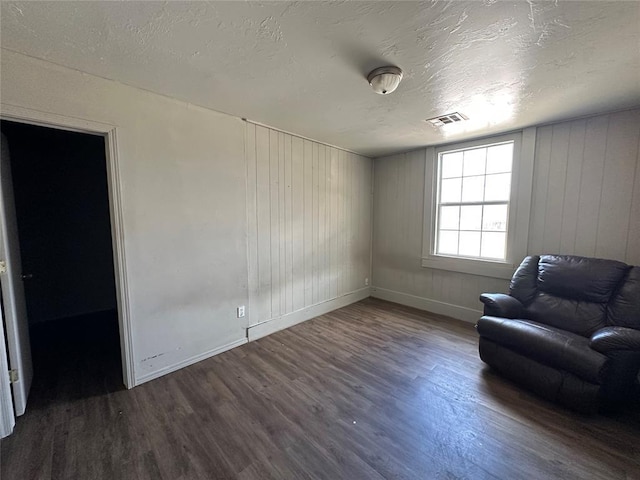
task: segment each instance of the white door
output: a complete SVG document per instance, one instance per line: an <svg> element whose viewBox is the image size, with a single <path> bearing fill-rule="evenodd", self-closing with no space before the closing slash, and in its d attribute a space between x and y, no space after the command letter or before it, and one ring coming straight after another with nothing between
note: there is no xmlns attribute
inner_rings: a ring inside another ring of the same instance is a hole
<svg viewBox="0 0 640 480"><path fill-rule="evenodd" d="M5 264L0 266L0 270L6 270L0 277L4 320L5 324L10 368L16 371L17 378L12 382L13 400L16 415L22 415L25 410L33 375L27 315L23 285L21 275L21 263L18 239L18 234L9 155L9 147L3 134L1 140L0 175L0 260Z"/></svg>
<svg viewBox="0 0 640 480"><path fill-rule="evenodd" d="M12 433L15 423L15 417L9 379L9 369L4 330L4 319L2 313L2 309L0 309L0 438L3 438Z"/></svg>

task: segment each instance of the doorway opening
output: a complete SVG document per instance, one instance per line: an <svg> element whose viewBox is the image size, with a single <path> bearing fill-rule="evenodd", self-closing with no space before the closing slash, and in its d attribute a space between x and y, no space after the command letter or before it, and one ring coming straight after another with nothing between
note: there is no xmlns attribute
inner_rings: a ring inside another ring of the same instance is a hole
<svg viewBox="0 0 640 480"><path fill-rule="evenodd" d="M119 325L110 211L107 162L104 136L1 120L0 127L8 145L13 185L24 291L34 372L34 379L31 396L34 403L72 396L85 397L107 393L124 388L121 361Z"/></svg>

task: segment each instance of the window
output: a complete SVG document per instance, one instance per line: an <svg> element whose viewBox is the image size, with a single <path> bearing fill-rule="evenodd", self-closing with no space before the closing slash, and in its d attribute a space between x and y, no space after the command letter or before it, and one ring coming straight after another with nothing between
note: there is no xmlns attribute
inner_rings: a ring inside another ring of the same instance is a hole
<svg viewBox="0 0 640 480"><path fill-rule="evenodd" d="M461 144L427 149L427 173L425 193L425 242L423 248L423 266L503 278L510 278L515 267L526 254L531 196L531 186L533 167L533 150L535 142L535 128L520 133Z"/></svg>
<svg viewBox="0 0 640 480"><path fill-rule="evenodd" d="M511 176L514 141L438 153L438 202L436 218L436 254L472 258L478 258L502 261L506 261L506 243L508 228L508 214L511 188Z"/></svg>

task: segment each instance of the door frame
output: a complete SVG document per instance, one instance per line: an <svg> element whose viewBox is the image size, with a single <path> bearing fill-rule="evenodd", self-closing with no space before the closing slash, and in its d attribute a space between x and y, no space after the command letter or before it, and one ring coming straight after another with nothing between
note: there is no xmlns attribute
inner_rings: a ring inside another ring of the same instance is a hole
<svg viewBox="0 0 640 480"><path fill-rule="evenodd" d="M14 122L103 136L105 140L105 152L112 242L120 341L123 381L127 389L133 388L136 384L133 360L134 356L126 262L124 229L122 207L121 179L118 161L117 134L118 128L114 125L45 112L3 103L0 103L0 119Z"/></svg>

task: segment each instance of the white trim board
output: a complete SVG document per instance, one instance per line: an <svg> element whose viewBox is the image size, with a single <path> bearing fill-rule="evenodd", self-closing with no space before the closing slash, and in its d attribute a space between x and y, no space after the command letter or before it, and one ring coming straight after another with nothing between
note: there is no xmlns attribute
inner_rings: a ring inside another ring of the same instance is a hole
<svg viewBox="0 0 640 480"><path fill-rule="evenodd" d="M4 103L0 103L0 119L29 124L84 133L102 135L105 140L105 156L107 165L107 178L109 190L109 201L113 251L121 350L122 354L123 382L127 388L133 388L136 384L133 358L135 358L130 315L129 291L127 283L127 272L125 251L124 230L121 199L121 182L118 164L117 128L113 125L21 107Z"/></svg>
<svg viewBox="0 0 640 480"><path fill-rule="evenodd" d="M451 317L456 319L475 324L483 314L482 311L438 301L426 298L377 287L371 287L371 296L373 297L430 312Z"/></svg>
<svg viewBox="0 0 640 480"><path fill-rule="evenodd" d="M366 287L336 298L304 308L300 310L253 325L247 328L247 337L250 342L305 321L346 306L364 299L370 297L370 288Z"/></svg>
<svg viewBox="0 0 640 480"><path fill-rule="evenodd" d="M247 328L247 337L195 356L173 365L168 366L143 376L136 378L136 385L142 384L224 352L297 324L351 304L364 299L370 296L370 289L367 287L334 299L330 300L254 325Z"/></svg>
<svg viewBox="0 0 640 480"><path fill-rule="evenodd" d="M172 365L163 368L140 377L136 378L136 386L140 385L163 376L199 362L206 359L245 344L249 342L245 337L238 340L194 356Z"/></svg>

